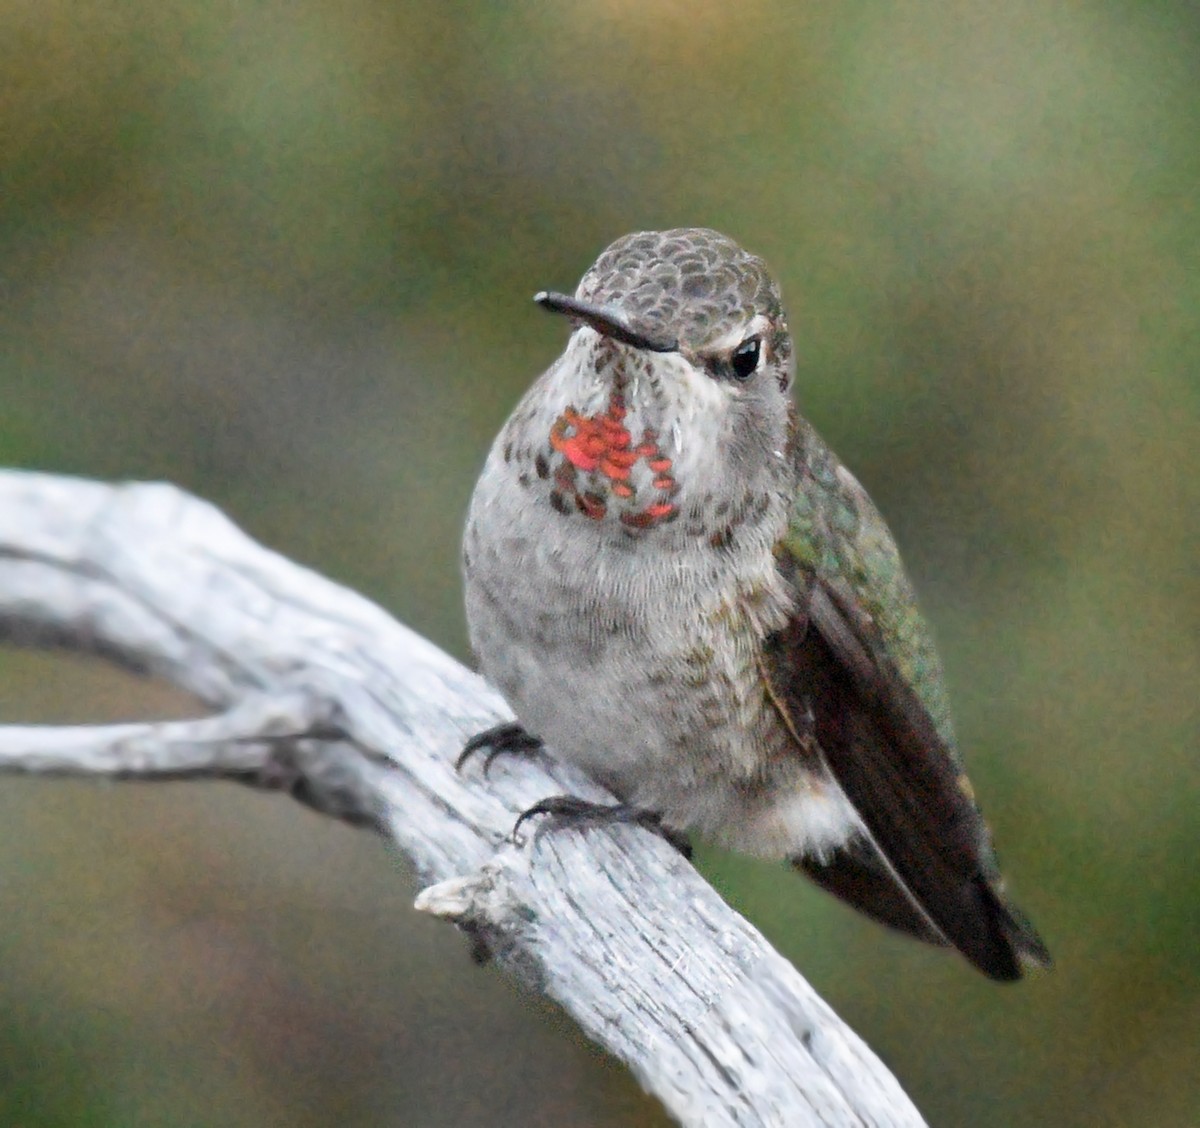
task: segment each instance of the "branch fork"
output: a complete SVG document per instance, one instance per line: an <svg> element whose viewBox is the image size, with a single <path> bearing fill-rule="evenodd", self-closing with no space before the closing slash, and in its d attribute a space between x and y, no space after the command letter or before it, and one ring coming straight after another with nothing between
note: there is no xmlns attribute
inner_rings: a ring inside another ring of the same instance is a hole
<svg viewBox="0 0 1200 1128"><path fill-rule="evenodd" d="M0 726L0 771L145 780L217 777L290 793L318 811L378 831L408 856L424 884L414 907L457 924L472 936L476 953L559 1003L588 1035L625 1063L679 1122L689 1125L871 1125L913 1128L924 1121L885 1066L753 927L731 910L680 854L659 837L628 825L532 836L522 848L507 840L517 816L548 795L568 794L599 802L613 801L591 781L551 758L510 759L490 774L454 770L465 739L508 716L503 700L476 676L366 600L254 543L213 507L169 485L100 482L5 470L0 473L0 641L89 651L181 686L214 712L194 720L93 726Z"/></svg>

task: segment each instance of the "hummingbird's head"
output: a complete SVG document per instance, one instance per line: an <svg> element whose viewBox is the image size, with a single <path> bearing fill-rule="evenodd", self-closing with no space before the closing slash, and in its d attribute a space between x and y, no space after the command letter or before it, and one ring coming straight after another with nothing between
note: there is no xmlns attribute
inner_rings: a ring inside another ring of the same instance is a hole
<svg viewBox="0 0 1200 1128"><path fill-rule="evenodd" d="M576 327L562 357L542 381L552 412L548 459L539 464L539 474L552 482L551 501L561 513L621 522L630 531L674 522L681 517L698 532L725 527L728 514L745 520L784 475L791 412L792 346L779 291L762 261L714 230L694 228L630 234L609 245L584 276L573 296L542 292L534 298L543 307L571 318Z"/></svg>

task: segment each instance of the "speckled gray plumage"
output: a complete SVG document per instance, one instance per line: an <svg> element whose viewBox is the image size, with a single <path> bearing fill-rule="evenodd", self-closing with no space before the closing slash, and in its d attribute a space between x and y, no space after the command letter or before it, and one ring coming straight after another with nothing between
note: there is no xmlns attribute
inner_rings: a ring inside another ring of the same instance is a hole
<svg viewBox="0 0 1200 1128"><path fill-rule="evenodd" d="M758 312L780 322L781 332L776 347L788 342L780 292L765 263L719 232L703 227L632 233L613 242L586 273L575 292L578 298L621 310L634 328L652 337L676 337L683 347L695 352L746 323Z"/></svg>

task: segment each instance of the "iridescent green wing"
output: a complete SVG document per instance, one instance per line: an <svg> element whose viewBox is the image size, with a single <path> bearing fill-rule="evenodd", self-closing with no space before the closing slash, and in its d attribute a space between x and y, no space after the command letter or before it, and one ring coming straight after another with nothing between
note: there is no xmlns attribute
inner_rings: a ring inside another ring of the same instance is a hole
<svg viewBox="0 0 1200 1128"><path fill-rule="evenodd" d="M917 695L936 727L946 751L959 762L942 666L891 534L868 494L805 421L797 420L796 457L807 480L794 499L789 530L783 546L797 564L817 578L842 607L852 612L861 640L880 664L891 663Z"/></svg>
<svg viewBox="0 0 1200 1128"><path fill-rule="evenodd" d="M890 534L865 492L806 423L798 420L794 450L799 481L788 532L778 548L779 567L797 591L794 621L768 642L767 667L772 689L800 738L812 737L824 762L861 817L871 839L822 858L796 860L818 883L877 919L927 940L952 943L985 973L1002 980L1020 977L1022 957L1038 962L1049 960L1040 939L1003 899L989 835L957 756L941 667Z"/></svg>

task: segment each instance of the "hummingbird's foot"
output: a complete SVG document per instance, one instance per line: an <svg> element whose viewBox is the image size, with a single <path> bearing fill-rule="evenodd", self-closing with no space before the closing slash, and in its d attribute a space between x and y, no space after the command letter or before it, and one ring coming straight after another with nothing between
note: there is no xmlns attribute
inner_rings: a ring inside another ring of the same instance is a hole
<svg viewBox="0 0 1200 1128"><path fill-rule="evenodd" d="M477 752L487 749L484 759L483 774L487 775L494 760L501 755L512 754L529 757L540 753L544 747L543 740L529 733L517 722L508 722L493 727L477 734L466 742L455 764L456 770L461 771L466 762Z"/></svg>
<svg viewBox="0 0 1200 1128"><path fill-rule="evenodd" d="M523 823L539 815L549 815L552 821L535 833L535 837L545 831L614 823L635 824L651 831L663 838L687 860L692 858L691 843L685 834L663 825L661 813L625 804L602 804L567 795L547 797L520 814L509 837L516 845L522 842L519 832Z"/></svg>

